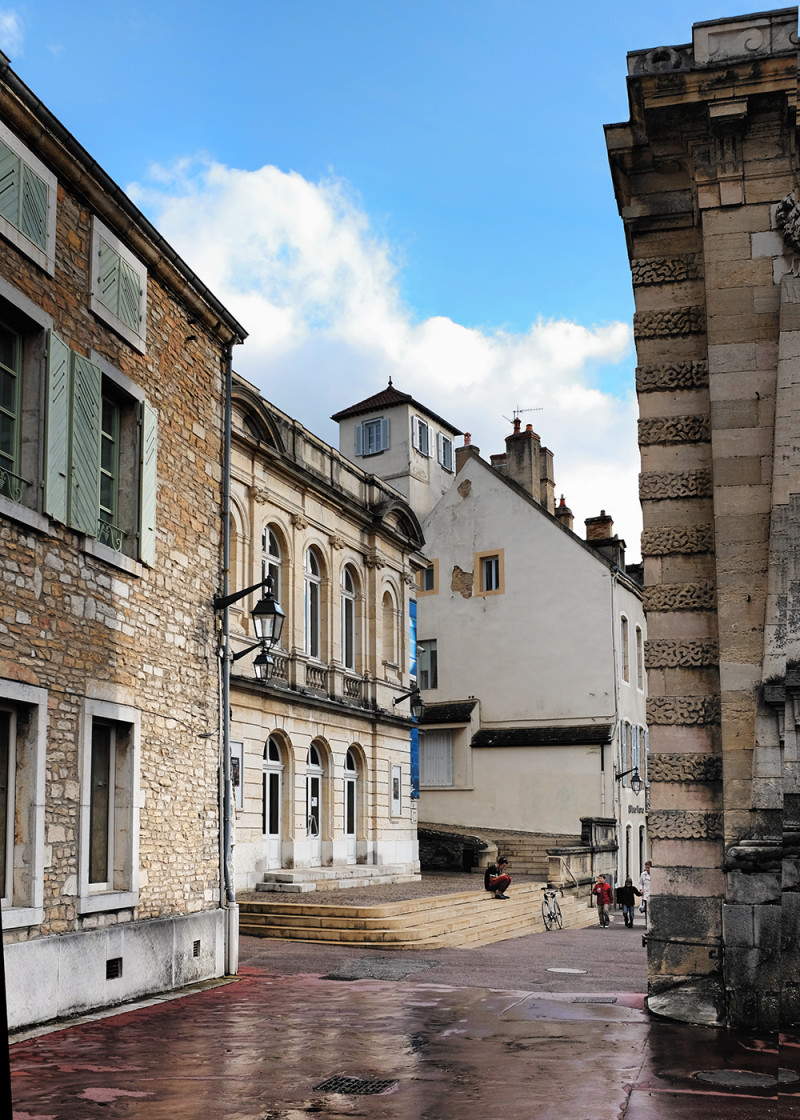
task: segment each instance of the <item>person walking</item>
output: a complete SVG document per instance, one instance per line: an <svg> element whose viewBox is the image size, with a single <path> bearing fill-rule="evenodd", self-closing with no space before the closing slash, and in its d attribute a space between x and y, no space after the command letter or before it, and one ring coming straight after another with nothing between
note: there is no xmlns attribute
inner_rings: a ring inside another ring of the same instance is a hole
<svg viewBox="0 0 800 1120"><path fill-rule="evenodd" d="M635 902L635 896L641 896L641 891L633 886L631 877L627 877L624 886L617 888L617 903L622 907L625 926L632 928L634 924Z"/></svg>
<svg viewBox="0 0 800 1120"><path fill-rule="evenodd" d="M508 898L505 891L511 882L511 878L506 872L506 868L508 863L507 859L501 857L487 868L484 877L484 886L486 890L494 892L494 897L500 899L507 900Z"/></svg>
<svg viewBox="0 0 800 1120"><path fill-rule="evenodd" d="M647 928L648 922L648 905L650 894L650 881L651 861L645 861L644 869L641 874L639 882L639 890L642 898L641 909L645 916L645 925Z"/></svg>
<svg viewBox="0 0 800 1120"><path fill-rule="evenodd" d="M599 874L598 879L592 890L592 894L596 897L599 920L601 928L606 928L610 923L608 908L613 902L613 890L606 880L603 874Z"/></svg>

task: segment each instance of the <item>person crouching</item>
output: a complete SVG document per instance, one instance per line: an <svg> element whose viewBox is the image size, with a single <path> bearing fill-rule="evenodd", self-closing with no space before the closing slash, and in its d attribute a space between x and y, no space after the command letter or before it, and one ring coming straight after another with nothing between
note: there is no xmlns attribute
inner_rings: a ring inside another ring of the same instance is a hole
<svg viewBox="0 0 800 1120"><path fill-rule="evenodd" d="M497 898L507 900L508 896L504 893L512 881L510 877L506 872L506 868L508 864L507 859L501 857L487 868L484 877L484 886L486 890L494 892L494 897Z"/></svg>

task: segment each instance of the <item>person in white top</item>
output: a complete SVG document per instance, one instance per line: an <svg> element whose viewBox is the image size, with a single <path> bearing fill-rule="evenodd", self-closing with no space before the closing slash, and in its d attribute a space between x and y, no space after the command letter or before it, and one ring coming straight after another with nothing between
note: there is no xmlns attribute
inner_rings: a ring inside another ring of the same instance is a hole
<svg viewBox="0 0 800 1120"><path fill-rule="evenodd" d="M645 923L647 926L647 913L650 894L650 879L651 861L646 861L639 882L639 888L642 898L641 909L642 907L645 917Z"/></svg>

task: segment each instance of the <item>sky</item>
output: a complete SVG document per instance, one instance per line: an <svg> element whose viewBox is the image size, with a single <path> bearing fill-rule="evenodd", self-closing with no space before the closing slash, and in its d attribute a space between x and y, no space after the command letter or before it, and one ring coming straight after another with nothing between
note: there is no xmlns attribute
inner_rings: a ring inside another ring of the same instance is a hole
<svg viewBox="0 0 800 1120"><path fill-rule="evenodd" d="M553 450L557 498L563 493L582 534L584 519L606 509L627 545L629 562L640 555L631 278L605 150L603 124L627 120L626 51L690 42L692 23L753 10L706 2L575 0L566 8L540 0L228 0L132 0L124 5L48 0L3 5L0 0L0 46L21 78L134 201L250 333L234 364L271 401L336 446L339 432L329 416L392 383L470 435L485 457L502 450L515 413Z"/></svg>

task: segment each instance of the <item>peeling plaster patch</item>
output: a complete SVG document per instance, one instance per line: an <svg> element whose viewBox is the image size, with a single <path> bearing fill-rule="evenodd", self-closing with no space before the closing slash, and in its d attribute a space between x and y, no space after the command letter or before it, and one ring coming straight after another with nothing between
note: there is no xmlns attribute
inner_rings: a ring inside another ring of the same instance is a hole
<svg viewBox="0 0 800 1120"><path fill-rule="evenodd" d="M465 499L471 494L472 483L470 479L465 479L458 487L458 492L463 499Z"/></svg>
<svg viewBox="0 0 800 1120"><path fill-rule="evenodd" d="M451 581L451 590L459 592L464 598L471 598L473 589L473 572L465 572L456 564L453 569Z"/></svg>

